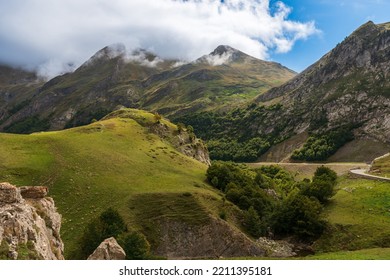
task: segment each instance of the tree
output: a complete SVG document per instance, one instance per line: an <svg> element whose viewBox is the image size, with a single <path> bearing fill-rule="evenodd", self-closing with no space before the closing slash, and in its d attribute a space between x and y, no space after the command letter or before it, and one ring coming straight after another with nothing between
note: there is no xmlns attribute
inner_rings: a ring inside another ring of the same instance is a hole
<svg viewBox="0 0 390 280"><path fill-rule="evenodd" d="M325 222L322 220L320 215L322 210L322 206L317 199L308 197L296 192L292 192L286 200L281 205L279 209L275 212L273 222L273 228L276 234L284 235L293 234L304 240L312 240L320 236L325 228Z"/></svg>
<svg viewBox="0 0 390 280"><path fill-rule="evenodd" d="M334 194L334 188L336 184L337 178L337 174L332 170L324 166L320 166L322 167L318 167L313 177L311 184L305 184L307 185L300 190L303 195L315 197L317 199L322 203L327 202Z"/></svg>
<svg viewBox="0 0 390 280"><path fill-rule="evenodd" d="M104 239L111 237L117 238L122 233L127 231L127 227L123 220L118 211L111 208L106 209L99 217L93 220L88 224L86 229L81 237L79 251L80 249L80 256L77 258L86 259L95 250Z"/></svg>
<svg viewBox="0 0 390 280"><path fill-rule="evenodd" d="M245 226L249 234L256 238L257 238L264 234L264 231L261 220L258 214L252 205L245 214Z"/></svg>
<svg viewBox="0 0 390 280"><path fill-rule="evenodd" d="M146 238L142 233L136 232L130 232L119 237L118 242L124 250L126 254L126 259L131 260L144 260L150 258L150 245Z"/></svg>
<svg viewBox="0 0 390 280"><path fill-rule="evenodd" d="M336 183L337 177L337 176L336 172L329 168L324 166L322 166L317 168L314 174L314 178L313 176L314 180L316 177L325 176L333 183Z"/></svg>
<svg viewBox="0 0 390 280"><path fill-rule="evenodd" d="M123 232L127 230L127 228L125 223L123 219L120 215L118 211L110 207L101 214L99 218L101 227L101 231L102 239L105 239L111 237L116 237Z"/></svg>

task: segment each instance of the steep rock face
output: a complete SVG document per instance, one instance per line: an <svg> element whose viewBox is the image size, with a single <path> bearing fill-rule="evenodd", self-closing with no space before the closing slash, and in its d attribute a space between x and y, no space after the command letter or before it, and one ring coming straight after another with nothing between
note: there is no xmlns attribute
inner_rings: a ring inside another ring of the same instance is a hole
<svg viewBox="0 0 390 280"><path fill-rule="evenodd" d="M37 259L54 260L63 259L63 252L64 246L60 237L61 215L57 212L52 198L44 197L47 193L47 188L43 187L23 187L22 191L18 188L8 183L0 183L0 258L11 259ZM27 195L24 198L23 194Z"/></svg>
<svg viewBox="0 0 390 280"><path fill-rule="evenodd" d="M209 222L203 225L191 225L177 221L167 219L159 221L160 235L161 235L160 244L154 253L157 255L161 255L171 259L217 258L247 256L265 256L266 252L262 248L252 241L241 232L232 228L227 222L210 216Z"/></svg>
<svg viewBox="0 0 390 280"><path fill-rule="evenodd" d="M124 260L126 256L125 252L122 247L118 244L115 238L111 237L112 238L105 239L98 247L88 258L88 260Z"/></svg>
<svg viewBox="0 0 390 280"><path fill-rule="evenodd" d="M263 135L277 132L283 138L305 132L323 133L341 127L352 130L356 139L368 139L390 144L390 37L390 31L389 24L381 24L377 25L372 22L368 22L359 28L317 62L288 82L281 86L270 90L266 93L257 97L256 102L267 102L276 100L280 103L282 110L271 112L261 119L257 119L250 128L253 134L257 133Z"/></svg>

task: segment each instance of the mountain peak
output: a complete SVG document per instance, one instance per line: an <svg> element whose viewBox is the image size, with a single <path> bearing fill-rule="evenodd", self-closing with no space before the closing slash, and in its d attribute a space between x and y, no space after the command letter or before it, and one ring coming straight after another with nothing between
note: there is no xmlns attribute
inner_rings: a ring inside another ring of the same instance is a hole
<svg viewBox="0 0 390 280"><path fill-rule="evenodd" d="M118 59L125 63L131 63L140 65L146 67L150 68L163 67L167 67L174 63L173 61L166 61L155 54L147 50L140 48L135 49L131 50L131 51L127 49L125 45L121 43L111 45L107 46L97 52L79 68L84 69L90 66L95 66L98 64L105 63L111 60ZM167 64L168 66L164 65Z"/></svg>
<svg viewBox="0 0 390 280"><path fill-rule="evenodd" d="M208 55L203 56L197 60L195 61L198 63L205 63L209 64L213 66L217 66L225 64L235 63L240 62L244 62L245 58L249 58L250 56L245 54L242 52L227 45L219 45L215 50Z"/></svg>
<svg viewBox="0 0 390 280"><path fill-rule="evenodd" d="M121 43L117 43L105 47L96 53L91 59L101 59L99 58L111 59L116 57L125 55L127 51L125 45Z"/></svg>
<svg viewBox="0 0 390 280"><path fill-rule="evenodd" d="M220 56L228 53L239 52L239 51L227 45L219 45L214 51L209 54L214 56L219 55L221 55Z"/></svg>
<svg viewBox="0 0 390 280"><path fill-rule="evenodd" d="M371 36L374 32L375 34L377 30L380 29L380 26L371 21L368 21L353 32L350 37L356 36L363 37Z"/></svg>

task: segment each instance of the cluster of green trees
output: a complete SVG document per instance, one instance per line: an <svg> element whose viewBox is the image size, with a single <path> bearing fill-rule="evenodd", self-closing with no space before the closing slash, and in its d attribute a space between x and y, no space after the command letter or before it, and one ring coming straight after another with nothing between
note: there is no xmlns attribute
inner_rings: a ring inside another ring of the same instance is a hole
<svg viewBox="0 0 390 280"><path fill-rule="evenodd" d="M331 131L325 134L317 135L313 135L308 138L306 142L302 148L294 151L291 158L295 160L314 161L322 161L327 159L337 151L341 147L346 143L353 140L353 132L349 129L341 129L337 130Z"/></svg>
<svg viewBox="0 0 390 280"><path fill-rule="evenodd" d="M239 143L235 140L211 140L207 142L208 149L210 153L210 157L215 160L219 160L241 162L252 162L258 159L262 154L268 150L270 146L269 142L266 141L258 137L250 139L249 141L243 143Z"/></svg>
<svg viewBox="0 0 390 280"><path fill-rule="evenodd" d="M175 119L174 122L181 122L192 126L197 136L205 141L209 150L211 159L216 160L243 162L251 162L255 161L264 153L269 149L274 135L261 135L251 136L250 129L253 125L253 119L266 115L268 111L278 107L274 106L270 109L263 107L256 108L252 111L239 108L227 113L204 112L200 113L190 114Z"/></svg>
<svg viewBox="0 0 390 280"><path fill-rule="evenodd" d="M223 192L226 198L244 211L244 218L243 225L249 234L256 238L272 233L282 236L287 235L293 235L306 240L312 240L320 236L325 228L326 224L321 214L324 205L333 194L337 178L335 172L326 167L319 167L311 181L307 179L297 183L290 173L277 166L266 166L256 169L249 169L247 166L231 162L214 161L207 171L207 178L212 185Z"/></svg>
<svg viewBox="0 0 390 280"><path fill-rule="evenodd" d="M142 233L134 231L129 231L123 219L117 211L109 207L106 211L102 212L100 216L89 223L80 241L79 251L75 257L78 259L87 259L100 244L104 240L111 237L116 238L118 243L124 250L126 254L126 259L135 259L140 260L153 258L150 254L150 245L146 238Z"/></svg>
<svg viewBox="0 0 390 280"><path fill-rule="evenodd" d="M31 116L14 123L4 128L4 131L9 133L28 134L34 132L40 131L44 131L50 128L50 123L49 118L41 119L37 116Z"/></svg>

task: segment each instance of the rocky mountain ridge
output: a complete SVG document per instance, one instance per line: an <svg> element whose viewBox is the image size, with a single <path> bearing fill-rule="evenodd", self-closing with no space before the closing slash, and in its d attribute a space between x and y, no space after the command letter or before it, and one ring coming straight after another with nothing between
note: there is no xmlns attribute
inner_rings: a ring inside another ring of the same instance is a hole
<svg viewBox="0 0 390 280"><path fill-rule="evenodd" d="M287 124L283 132L285 135L298 134L307 131L311 133L324 133L344 127L353 132L355 139L369 139L382 143L390 144L390 106L390 31L385 24L376 25L372 22L367 22L349 36L335 48L306 70L282 86L271 90L257 98L257 102L264 102L277 98L281 98L280 104L283 106L282 117Z"/></svg>
<svg viewBox="0 0 390 280"><path fill-rule="evenodd" d="M111 112L119 106L138 108L159 112L167 116L171 116L213 109L229 107L233 104L244 102L252 97L286 81L295 75L294 72L278 64L259 60L227 46L220 46L206 58L219 60L219 63L201 63L202 58L189 64L174 60L165 60L152 53L142 50L128 52L123 45L117 44L102 49L72 73L68 73L54 78L33 91L20 90L18 94L21 102L17 103L10 109L6 100L0 115L0 130L18 133L26 133L45 130L55 130L87 124L93 119L98 119ZM232 59L231 63L222 63L225 56Z"/></svg>
<svg viewBox="0 0 390 280"><path fill-rule="evenodd" d="M214 113L206 114L188 115L178 120L192 125L199 136L207 140L237 142L242 146L249 142L259 138L275 147L271 152L279 153L277 144L284 147L287 142L289 147L276 158L266 156L261 159L283 160L289 159L293 151L302 148L302 143L307 143L305 151L297 156L300 160L324 160L348 143L352 143L342 151L342 155L334 157L339 161L371 161L376 157L390 149L390 106L390 33L389 24L376 24L368 22L359 28L318 61L304 71L281 86L273 88L258 96L244 108L239 108L224 115ZM362 151L365 145L371 146L366 152ZM377 153L370 153L374 149ZM206 126L208 131L204 133Z"/></svg>

